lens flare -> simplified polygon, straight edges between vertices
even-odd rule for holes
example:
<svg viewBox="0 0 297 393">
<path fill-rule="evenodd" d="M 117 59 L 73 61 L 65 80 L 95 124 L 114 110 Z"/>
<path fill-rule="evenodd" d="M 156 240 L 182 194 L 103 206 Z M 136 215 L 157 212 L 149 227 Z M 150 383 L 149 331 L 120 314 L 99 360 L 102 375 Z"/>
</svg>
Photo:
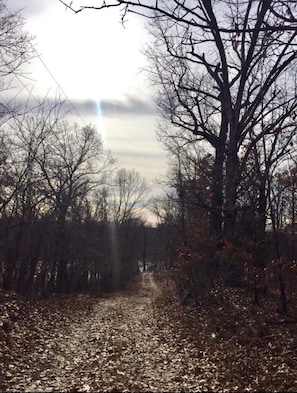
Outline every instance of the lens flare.
<svg viewBox="0 0 297 393">
<path fill-rule="evenodd" d="M 118 229 L 118 224 L 114 217 L 111 217 L 111 221 L 109 223 L 109 230 L 110 252 L 110 260 L 109 260 L 112 277 L 111 285 L 113 290 L 118 290 L 120 283 L 120 277 L 121 271 L 119 250 Z M 106 132 L 104 120 L 102 112 L 101 104 L 100 100 L 96 100 L 97 110 L 97 124 L 99 133 L 101 136 L 103 147 L 105 150 L 107 147 Z M 112 179 L 108 179 L 108 183 L 111 183 Z"/>
<path fill-rule="evenodd" d="M 99 133 L 100 133 L 104 149 L 105 147 L 106 149 L 106 132 L 104 120 L 102 113 L 101 105 L 101 101 L 99 99 L 96 101 L 97 113 L 97 124 Z"/>
</svg>

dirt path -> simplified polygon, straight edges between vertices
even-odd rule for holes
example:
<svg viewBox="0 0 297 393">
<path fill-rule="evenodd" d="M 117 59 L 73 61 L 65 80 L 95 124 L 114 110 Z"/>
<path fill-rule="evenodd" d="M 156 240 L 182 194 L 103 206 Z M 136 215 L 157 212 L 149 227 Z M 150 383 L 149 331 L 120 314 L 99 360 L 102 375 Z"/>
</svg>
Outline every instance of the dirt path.
<svg viewBox="0 0 297 393">
<path fill-rule="evenodd" d="M 153 303 L 160 291 L 151 272 L 142 273 L 137 293 L 130 292 L 97 299 L 93 304 L 93 308 L 86 319 L 76 321 L 60 330 L 54 332 L 46 342 L 35 342 L 30 358 L 30 362 L 20 358 L 18 363 L 9 365 L 5 377 L 9 382 L 7 391 L 47 392 L 52 391 L 90 391 L 149 392 L 198 391 L 209 390 L 210 385 L 216 391 L 216 368 L 210 362 L 206 353 L 197 352 L 191 342 L 191 337 L 181 340 L 178 323 L 172 325 Z"/>
</svg>

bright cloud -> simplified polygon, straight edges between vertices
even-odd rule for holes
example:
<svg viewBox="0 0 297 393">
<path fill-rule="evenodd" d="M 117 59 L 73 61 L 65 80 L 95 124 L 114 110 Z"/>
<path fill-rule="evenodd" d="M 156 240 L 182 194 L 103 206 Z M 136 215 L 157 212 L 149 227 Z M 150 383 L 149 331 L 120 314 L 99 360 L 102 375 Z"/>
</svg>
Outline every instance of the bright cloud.
<svg viewBox="0 0 297 393">
<path fill-rule="evenodd" d="M 45 63 L 68 96 L 72 98 L 91 99 L 117 98 L 132 88 L 142 88 L 144 79 L 139 70 L 145 66 L 145 57 L 139 53 L 147 38 L 146 33 L 143 26 L 138 18 L 132 18 L 126 25 L 125 29 L 120 22 L 119 12 L 86 12 L 75 14 L 70 11 L 66 11 L 61 3 L 51 1 L 47 7 L 45 2 L 46 13 L 34 14 L 28 21 L 28 26 L 37 39 L 36 48 Z M 40 89 L 46 92 L 52 86 L 53 80 L 40 61 L 35 61 L 31 69 Z"/>
</svg>

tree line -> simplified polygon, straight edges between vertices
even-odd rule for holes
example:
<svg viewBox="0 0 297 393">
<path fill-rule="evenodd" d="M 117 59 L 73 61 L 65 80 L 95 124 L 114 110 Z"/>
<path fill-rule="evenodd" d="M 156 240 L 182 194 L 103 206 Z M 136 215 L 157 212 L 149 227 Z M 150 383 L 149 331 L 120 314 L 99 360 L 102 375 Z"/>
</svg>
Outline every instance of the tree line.
<svg viewBox="0 0 297 393">
<path fill-rule="evenodd" d="M 81 127 L 59 120 L 54 113 L 44 119 L 44 113 L 39 111 L 35 115 L 31 112 L 25 115 L 13 117 L 1 130 L 1 177 L 0 230 L 2 287 L 7 290 L 14 290 L 25 295 L 92 290 L 117 290 L 122 287 L 127 279 L 136 272 L 143 252 L 140 239 L 145 221 L 142 217 L 142 211 L 147 200 L 147 186 L 138 173 L 132 170 L 116 169 L 110 153 L 104 150 L 100 136 L 96 129 L 90 125 Z"/>
<path fill-rule="evenodd" d="M 24 71 L 23 67 L 34 54 L 31 37 L 23 31 L 24 22 L 20 13 L 8 11 L 5 1 L 0 1 L 1 99 L 0 158 L 0 285 L 2 289 L 17 292 L 26 296 L 45 296 L 52 293 L 65 293 L 81 291 L 108 291 L 122 289 L 128 279 L 138 271 L 138 266 L 144 255 L 145 217 L 143 213 L 148 203 L 148 187 L 137 171 L 118 168 L 110 152 L 104 147 L 99 131 L 92 125 L 81 126 L 67 122 L 65 118 L 64 102 L 60 99 L 45 98 L 39 101 L 30 92 L 23 102 L 12 91 L 13 82 L 20 82 Z"/>
<path fill-rule="evenodd" d="M 100 10 L 119 7 L 123 23 L 130 12 L 147 17 L 147 28 L 152 40 L 145 50 L 149 63 L 147 73 L 156 89 L 155 102 L 160 115 L 158 138 L 173 160 L 165 182 L 166 193 L 154 200 L 154 211 L 160 221 L 157 228 L 146 228 L 139 215 L 137 195 L 143 197 L 142 191 L 131 199 L 131 193 L 127 191 L 128 177 L 139 177 L 124 170 L 113 177 L 114 188 L 108 188 L 111 157 L 101 149 L 100 139 L 91 126 L 80 129 L 55 121 L 48 131 L 38 128 L 26 134 L 25 116 L 16 122 L 17 116 L 10 116 L 18 137 L 8 138 L 8 129 L 3 127 L 3 169 L 11 168 L 11 183 L 20 185 L 14 190 L 3 181 L 3 223 L 10 220 L 9 231 L 3 226 L 3 242 L 11 243 L 3 257 L 3 272 L 20 283 L 25 271 L 28 282 L 50 291 L 75 290 L 90 286 L 116 288 L 135 271 L 140 260 L 144 265 L 168 270 L 182 296 L 190 295 L 197 299 L 218 284 L 244 286 L 253 292 L 255 302 L 268 287 L 277 297 L 283 312 L 288 310 L 291 295 L 296 289 L 295 245 L 296 227 L 296 61 L 297 7 L 295 2 L 274 0 L 262 1 L 209 1 L 158 1 L 150 3 L 140 1 L 110 0 L 94 6 L 75 9 L 75 2 L 62 3 L 78 13 L 88 8 Z M 24 238 L 32 215 L 38 219 L 31 236 L 45 234 L 42 259 L 38 247 L 41 240 L 31 247 L 38 256 L 22 262 L 28 242 Z M 19 153 L 18 169 L 7 151 Z M 46 231 L 37 229 L 47 221 L 51 222 Z M 12 143 L 13 148 L 6 149 L 7 143 Z"/>
</svg>

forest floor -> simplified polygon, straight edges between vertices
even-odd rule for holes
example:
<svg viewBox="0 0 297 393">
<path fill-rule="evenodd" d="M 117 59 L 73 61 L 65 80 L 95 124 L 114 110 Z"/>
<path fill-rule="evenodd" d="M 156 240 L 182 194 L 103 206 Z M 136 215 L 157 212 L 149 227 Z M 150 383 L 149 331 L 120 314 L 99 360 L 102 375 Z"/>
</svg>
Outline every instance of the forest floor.
<svg viewBox="0 0 297 393">
<path fill-rule="evenodd" d="M 297 391 L 297 324 L 280 316 L 270 314 L 264 309 L 245 306 L 239 291 L 229 289 L 211 297 L 207 307 L 181 306 L 180 301 L 175 295 L 172 286 L 166 284 L 166 280 L 156 280 L 152 272 L 139 273 L 137 278 L 125 292 L 101 296 L 79 295 L 52 296 L 48 299 L 30 302 L 13 293 L 0 292 L 0 392 L 139 392 L 264 391 L 268 392 Z"/>
</svg>

